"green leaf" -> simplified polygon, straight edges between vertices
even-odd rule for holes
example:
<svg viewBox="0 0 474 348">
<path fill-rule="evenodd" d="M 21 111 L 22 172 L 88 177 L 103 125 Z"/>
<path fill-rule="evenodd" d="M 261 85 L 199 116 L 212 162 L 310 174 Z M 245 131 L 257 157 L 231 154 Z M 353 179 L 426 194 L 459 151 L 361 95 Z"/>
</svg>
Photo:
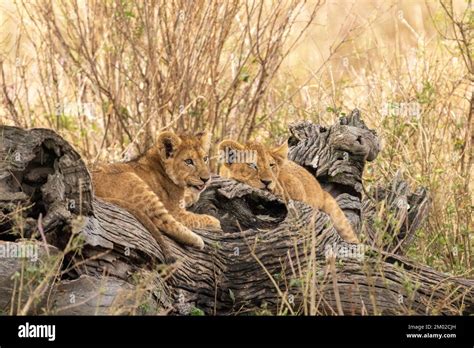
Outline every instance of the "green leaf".
<svg viewBox="0 0 474 348">
<path fill-rule="evenodd" d="M 301 279 L 294 278 L 290 280 L 289 286 L 292 287 L 302 287 L 303 284 Z"/>
<path fill-rule="evenodd" d="M 205 315 L 204 311 L 196 307 L 193 307 L 190 312 L 190 315 L 193 316 L 205 316 Z"/>
</svg>

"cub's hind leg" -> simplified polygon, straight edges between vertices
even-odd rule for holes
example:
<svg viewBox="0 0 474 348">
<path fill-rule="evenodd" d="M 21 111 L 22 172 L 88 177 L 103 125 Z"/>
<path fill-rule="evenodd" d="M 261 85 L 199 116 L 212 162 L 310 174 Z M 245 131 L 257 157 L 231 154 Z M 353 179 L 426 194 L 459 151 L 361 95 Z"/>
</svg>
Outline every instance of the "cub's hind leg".
<svg viewBox="0 0 474 348">
<path fill-rule="evenodd" d="M 133 215 L 136 219 L 140 221 L 144 226 L 153 236 L 162 250 L 164 258 L 165 263 L 170 264 L 176 261 L 176 259 L 171 253 L 169 248 L 169 244 L 164 240 L 162 233 L 153 223 L 149 217 L 142 211 L 135 208 L 135 206 L 128 202 L 119 199 L 109 198 L 104 198 L 104 200 L 119 206 L 123 208 Z"/>
<path fill-rule="evenodd" d="M 335 228 L 339 234 L 346 242 L 353 243 L 360 243 L 358 238 L 354 231 L 353 232 L 352 226 L 335 199 L 326 191 L 322 190 L 323 194 L 323 201 L 320 210 L 324 212 L 329 215 L 332 221 Z"/>
</svg>

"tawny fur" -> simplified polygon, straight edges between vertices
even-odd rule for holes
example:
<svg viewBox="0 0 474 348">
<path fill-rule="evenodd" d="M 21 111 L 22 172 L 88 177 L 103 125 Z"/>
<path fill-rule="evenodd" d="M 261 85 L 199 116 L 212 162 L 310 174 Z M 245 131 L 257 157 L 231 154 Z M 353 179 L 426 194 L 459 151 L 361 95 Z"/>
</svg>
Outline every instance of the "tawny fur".
<svg viewBox="0 0 474 348">
<path fill-rule="evenodd" d="M 182 205 L 184 208 L 188 208 L 190 207 L 199 200 L 201 191 L 200 193 L 195 190 L 185 189 L 184 194 L 184 198 L 182 204 Z"/>
<path fill-rule="evenodd" d="M 130 212 L 151 232 L 164 251 L 168 250 L 161 236 L 160 231 L 166 234 L 176 241 L 202 249 L 204 245 L 203 239 L 189 228 L 220 228 L 219 220 L 211 216 L 196 214 L 186 211 L 183 206 L 185 189 L 197 193 L 204 189 L 210 178 L 210 173 L 207 156 L 210 145 L 210 133 L 202 133 L 195 136 L 179 136 L 171 132 L 163 132 L 158 136 L 157 144 L 136 160 L 125 163 L 115 163 L 96 167 L 92 172 L 95 195 L 105 200 L 118 205 Z"/>
<path fill-rule="evenodd" d="M 240 158 L 251 158 L 252 151 L 255 155 L 256 162 L 246 163 L 237 163 L 225 157 L 224 164 L 221 175 L 231 178 L 257 188 L 267 190 L 286 199 L 290 199 L 304 202 L 316 209 L 323 211 L 330 216 L 336 230 L 345 241 L 352 243 L 360 243 L 348 220 L 334 198 L 327 192 L 322 189 L 319 183 L 306 169 L 287 159 L 288 147 L 286 143 L 274 149 L 268 149 L 259 143 L 251 143 L 244 145 L 231 140 L 225 140 L 218 146 L 221 153 L 234 155 L 238 152 L 247 154 L 244 156 L 240 155 Z"/>
</svg>

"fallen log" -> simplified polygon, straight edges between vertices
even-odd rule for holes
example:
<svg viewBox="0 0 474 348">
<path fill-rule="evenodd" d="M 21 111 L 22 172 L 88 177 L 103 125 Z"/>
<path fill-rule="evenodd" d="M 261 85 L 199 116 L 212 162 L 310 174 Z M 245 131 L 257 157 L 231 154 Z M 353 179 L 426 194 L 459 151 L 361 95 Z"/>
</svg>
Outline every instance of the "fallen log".
<svg viewBox="0 0 474 348">
<path fill-rule="evenodd" d="M 412 192 L 399 175 L 390 186 L 367 194 L 363 189 L 362 175 L 366 162 L 375 159 L 379 150 L 377 135 L 365 126 L 358 112 L 327 128 L 304 122 L 290 126 L 290 157 L 311 171 L 336 198 L 364 241 L 364 246 L 349 245 L 339 238 L 326 215 L 298 202 L 285 203 L 270 194 L 233 181 L 216 176 L 197 202 L 191 207 L 192 211 L 213 215 L 221 220 L 222 232 L 196 230 L 207 244 L 203 251 L 177 244 L 165 236 L 178 260 L 174 265 L 163 265 L 163 253 L 151 235 L 131 214 L 112 204 L 94 198 L 87 167 L 75 150 L 57 134 L 47 129 L 28 130 L 4 126 L 0 127 L 0 212 L 0 246 L 26 238 L 38 240 L 38 249 L 53 245 L 59 252 L 58 269 L 39 291 L 28 292 L 25 296 L 38 296 L 27 308 L 17 302 L 10 274 L 23 270 L 26 264 L 0 262 L 0 298 L 12 299 L 0 303 L 2 311 L 32 313 L 89 314 L 237 314 L 241 313 L 354 315 L 365 314 L 474 314 L 474 280 L 445 274 L 407 259 L 403 254 L 427 214 L 429 203 L 428 192 L 422 188 Z M 393 217 L 382 231 L 373 225 L 377 203 L 383 201 Z M 40 253 L 40 260 L 58 256 Z M 389 234 L 393 238 L 381 238 L 380 233 Z"/>
</svg>

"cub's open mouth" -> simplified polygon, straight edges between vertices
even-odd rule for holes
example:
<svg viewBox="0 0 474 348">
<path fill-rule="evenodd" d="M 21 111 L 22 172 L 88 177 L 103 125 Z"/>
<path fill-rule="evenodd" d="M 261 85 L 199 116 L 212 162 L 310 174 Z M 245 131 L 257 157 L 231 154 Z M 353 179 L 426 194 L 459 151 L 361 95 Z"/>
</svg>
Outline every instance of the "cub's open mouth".
<svg viewBox="0 0 474 348">
<path fill-rule="evenodd" d="M 205 185 L 203 184 L 201 185 L 191 185 L 191 187 L 199 191 L 202 191 L 205 187 Z"/>
</svg>

